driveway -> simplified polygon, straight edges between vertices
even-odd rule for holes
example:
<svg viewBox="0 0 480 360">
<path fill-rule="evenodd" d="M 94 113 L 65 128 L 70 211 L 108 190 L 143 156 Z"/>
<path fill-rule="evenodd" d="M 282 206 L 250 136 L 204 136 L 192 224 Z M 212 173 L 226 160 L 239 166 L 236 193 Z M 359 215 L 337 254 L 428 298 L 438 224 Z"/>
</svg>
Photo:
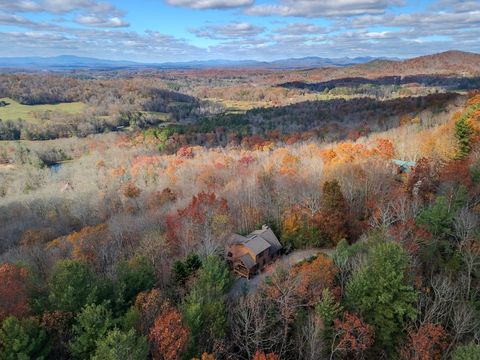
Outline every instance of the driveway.
<svg viewBox="0 0 480 360">
<path fill-rule="evenodd" d="M 319 253 L 323 253 L 329 256 L 331 256 L 333 249 L 318 248 L 297 250 L 280 258 L 272 264 L 268 266 L 259 274 L 248 280 L 246 278 L 240 277 L 236 279 L 229 293 L 229 297 L 237 297 L 257 289 L 266 277 L 271 275 L 274 271 L 276 267 L 281 266 L 285 268 L 289 268 L 300 262 L 318 254 Z"/>
</svg>

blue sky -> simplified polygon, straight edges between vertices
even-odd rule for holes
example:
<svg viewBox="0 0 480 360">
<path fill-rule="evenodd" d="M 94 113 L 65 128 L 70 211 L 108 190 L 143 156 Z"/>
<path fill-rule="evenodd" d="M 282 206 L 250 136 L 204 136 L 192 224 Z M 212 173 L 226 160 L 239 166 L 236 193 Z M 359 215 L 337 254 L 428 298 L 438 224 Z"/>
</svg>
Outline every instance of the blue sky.
<svg viewBox="0 0 480 360">
<path fill-rule="evenodd" d="M 268 60 L 293 57 L 315 56 L 330 57 L 382 56 L 403 58 L 455 49 L 480 53 L 480 0 L 181 0 L 0 0 L 0 56 L 51 56 L 65 54 L 147 62 L 179 61 L 213 59 L 247 59 Z"/>
</svg>

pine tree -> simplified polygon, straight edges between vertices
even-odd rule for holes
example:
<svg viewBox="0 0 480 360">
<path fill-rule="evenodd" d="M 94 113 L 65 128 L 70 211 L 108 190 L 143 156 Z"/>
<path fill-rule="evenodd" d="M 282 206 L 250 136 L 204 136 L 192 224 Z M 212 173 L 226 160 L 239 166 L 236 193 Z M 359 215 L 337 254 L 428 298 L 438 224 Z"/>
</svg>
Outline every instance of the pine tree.
<svg viewBox="0 0 480 360">
<path fill-rule="evenodd" d="M 471 150 L 471 138 L 474 133 L 474 130 L 469 120 L 469 113 L 466 113 L 456 122 L 455 127 L 455 135 L 458 141 L 458 152 L 456 158 L 461 159 L 468 155 Z"/>
</svg>

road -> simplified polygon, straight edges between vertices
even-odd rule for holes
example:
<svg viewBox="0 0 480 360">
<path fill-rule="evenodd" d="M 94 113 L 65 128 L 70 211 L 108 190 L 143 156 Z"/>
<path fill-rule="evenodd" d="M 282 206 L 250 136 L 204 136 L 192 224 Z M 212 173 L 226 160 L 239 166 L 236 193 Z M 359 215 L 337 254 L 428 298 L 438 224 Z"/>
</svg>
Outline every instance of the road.
<svg viewBox="0 0 480 360">
<path fill-rule="evenodd" d="M 272 274 L 277 267 L 281 266 L 285 268 L 289 268 L 296 264 L 321 252 L 330 256 L 334 249 L 314 248 L 310 249 L 298 250 L 291 253 L 280 258 L 272 264 L 265 268 L 264 271 L 249 280 L 242 277 L 236 279 L 229 293 L 229 297 L 237 297 L 257 289 L 266 277 Z"/>
</svg>

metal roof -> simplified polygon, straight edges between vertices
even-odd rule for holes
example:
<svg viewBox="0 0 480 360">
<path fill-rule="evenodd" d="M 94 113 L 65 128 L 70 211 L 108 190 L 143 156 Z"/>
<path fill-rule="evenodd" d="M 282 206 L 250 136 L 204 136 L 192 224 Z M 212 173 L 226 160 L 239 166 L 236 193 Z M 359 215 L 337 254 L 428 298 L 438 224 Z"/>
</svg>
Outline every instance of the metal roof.
<svg viewBox="0 0 480 360">
<path fill-rule="evenodd" d="M 250 249 L 257 255 L 261 253 L 272 246 L 266 240 L 259 236 L 254 235 L 254 236 L 248 238 L 248 240 L 243 244 L 246 246 Z"/>
<path fill-rule="evenodd" d="M 254 236 L 258 236 L 260 237 L 269 243 L 274 249 L 274 251 L 279 251 L 282 247 L 282 246 L 277 238 L 271 229 L 267 227 L 263 227 L 261 230 L 257 230 L 248 235 L 249 238 Z"/>
<path fill-rule="evenodd" d="M 251 269 L 255 267 L 256 264 L 254 260 L 251 256 L 251 255 L 247 253 L 240 257 L 240 260 L 247 269 Z"/>
</svg>

